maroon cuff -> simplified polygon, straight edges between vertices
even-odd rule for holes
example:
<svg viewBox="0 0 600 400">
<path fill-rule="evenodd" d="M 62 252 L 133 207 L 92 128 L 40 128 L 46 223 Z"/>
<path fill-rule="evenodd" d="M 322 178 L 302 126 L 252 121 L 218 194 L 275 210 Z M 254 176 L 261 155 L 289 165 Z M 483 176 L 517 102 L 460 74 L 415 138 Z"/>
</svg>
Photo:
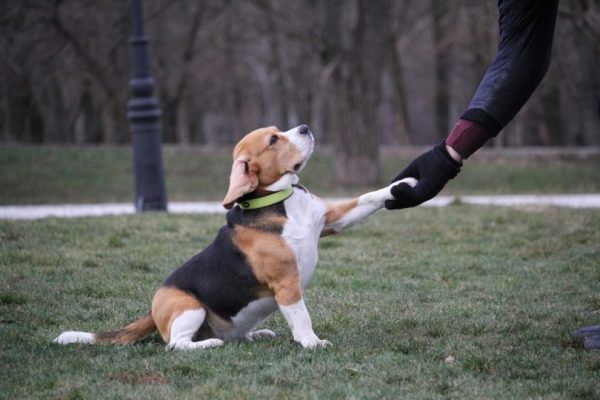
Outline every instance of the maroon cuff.
<svg viewBox="0 0 600 400">
<path fill-rule="evenodd" d="M 459 119 L 451 132 L 446 139 L 446 144 L 451 147 L 465 160 L 486 143 L 492 136 L 484 126 L 475 122 L 463 119 Z"/>
</svg>

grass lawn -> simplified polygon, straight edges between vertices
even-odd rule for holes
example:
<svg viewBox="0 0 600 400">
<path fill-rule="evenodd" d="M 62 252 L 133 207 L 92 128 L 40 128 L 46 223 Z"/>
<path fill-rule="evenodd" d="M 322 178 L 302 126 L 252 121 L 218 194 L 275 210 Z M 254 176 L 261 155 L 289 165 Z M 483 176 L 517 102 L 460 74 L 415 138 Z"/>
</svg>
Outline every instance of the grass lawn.
<svg viewBox="0 0 600 400">
<path fill-rule="evenodd" d="M 0 204 L 25 204 L 133 202 L 133 189 L 131 151 L 129 147 L 58 147 L 9 146 L 0 148 Z M 600 180 L 597 175 L 600 168 L 600 157 L 590 157 L 585 159 L 546 157 L 531 159 L 508 157 L 475 157 L 467 162 L 458 178 L 447 186 L 445 194 L 583 193 L 600 193 Z M 168 197 L 170 201 L 222 200 L 227 188 L 227 181 L 231 164 L 231 150 L 209 150 L 196 147 L 186 148 L 165 146 L 163 152 Z M 362 192 L 368 188 L 343 188 L 335 184 L 333 173 L 333 158 L 330 153 L 317 151 L 303 174 L 302 183 L 321 196 L 346 196 Z M 382 184 L 387 183 L 412 158 L 382 151 Z"/>
<path fill-rule="evenodd" d="M 380 212 L 365 225 L 321 242 L 321 261 L 305 297 L 317 335 L 334 343 L 332 347 L 308 352 L 293 343 L 284 319 L 277 313 L 264 324 L 279 336 L 252 343 L 231 343 L 214 350 L 181 352 L 167 351 L 157 335 L 134 346 L 57 346 L 50 341 L 64 329 L 101 330 L 121 327 L 148 311 L 152 293 L 170 271 L 209 242 L 223 221 L 223 216 L 149 214 L 120 217 L 27 221 L 0 221 L 0 398 L 14 399 L 27 398 L 53 399 L 144 398 L 204 399 L 309 398 L 330 399 L 467 398 L 600 398 L 600 352 L 587 352 L 570 335 L 577 327 L 600 323 L 600 211 L 555 209 L 519 210 L 457 205 L 441 209 L 415 209 L 399 212 Z"/>
</svg>

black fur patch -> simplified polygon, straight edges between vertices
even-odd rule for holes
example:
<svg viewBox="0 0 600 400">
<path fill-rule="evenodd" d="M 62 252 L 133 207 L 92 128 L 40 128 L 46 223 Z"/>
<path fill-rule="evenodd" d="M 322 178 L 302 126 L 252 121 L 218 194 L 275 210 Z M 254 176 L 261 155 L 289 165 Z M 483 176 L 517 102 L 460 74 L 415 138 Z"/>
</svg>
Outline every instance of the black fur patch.
<svg viewBox="0 0 600 400">
<path fill-rule="evenodd" d="M 226 226 L 221 228 L 214 242 L 201 252 L 193 257 L 170 274 L 164 282 L 164 286 L 172 286 L 193 294 L 209 309 L 221 317 L 228 320 L 235 315 L 250 302 L 257 299 L 257 295 L 260 289 L 260 284 L 250 268 L 245 256 L 234 244 L 231 239 L 233 229 Z"/>
<path fill-rule="evenodd" d="M 236 206 L 226 214 L 227 225 L 221 228 L 213 243 L 179 267 L 168 276 L 163 285 L 175 287 L 194 295 L 209 309 L 225 320 L 229 320 L 248 304 L 257 299 L 261 286 L 251 268 L 244 253 L 239 250 L 232 240 L 232 236 L 236 225 L 271 233 L 281 234 L 283 230 L 283 225 L 272 218 L 272 216 L 286 216 L 285 208 L 282 202 L 274 205 L 255 210 L 244 210 Z"/>
</svg>

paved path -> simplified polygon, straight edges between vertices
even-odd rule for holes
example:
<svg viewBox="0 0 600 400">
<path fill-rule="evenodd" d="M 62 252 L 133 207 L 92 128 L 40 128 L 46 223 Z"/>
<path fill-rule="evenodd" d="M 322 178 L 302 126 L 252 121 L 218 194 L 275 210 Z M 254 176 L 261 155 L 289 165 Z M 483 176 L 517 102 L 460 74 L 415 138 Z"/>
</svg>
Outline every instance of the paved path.
<svg viewBox="0 0 600 400">
<path fill-rule="evenodd" d="M 574 208 L 600 208 L 600 194 L 574 194 L 570 195 L 520 195 L 464 196 L 457 197 L 451 196 L 440 196 L 422 205 L 432 207 L 443 207 L 456 202 L 467 204 L 519 207 L 552 206 Z M 26 219 L 37 219 L 51 217 L 68 218 L 94 216 L 135 214 L 133 203 L 107 203 L 105 204 L 73 204 L 51 205 L 19 206 L 0 206 L 0 219 L 9 219 L 13 220 Z M 170 213 L 225 213 L 224 209 L 219 202 L 171 202 L 169 206 Z"/>
</svg>

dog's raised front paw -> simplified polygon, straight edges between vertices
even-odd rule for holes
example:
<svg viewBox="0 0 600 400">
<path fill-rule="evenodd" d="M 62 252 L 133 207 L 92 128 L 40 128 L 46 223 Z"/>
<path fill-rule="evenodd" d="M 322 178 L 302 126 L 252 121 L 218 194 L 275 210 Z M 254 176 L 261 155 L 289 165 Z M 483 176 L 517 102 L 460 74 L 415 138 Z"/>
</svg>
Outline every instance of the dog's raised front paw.
<svg viewBox="0 0 600 400">
<path fill-rule="evenodd" d="M 392 194 L 392 188 L 400 184 L 404 183 L 414 188 L 418 182 L 415 178 L 408 177 L 395 182 L 394 182 L 386 187 L 370 193 L 369 193 L 364 196 L 369 196 L 370 199 L 383 207 L 385 201 L 394 199 L 394 196 Z"/>
<path fill-rule="evenodd" d="M 410 177 L 408 177 L 392 183 L 389 187 L 390 189 L 395 186 L 402 183 L 405 183 L 414 188 L 417 185 L 418 181 L 417 179 Z"/>
</svg>

